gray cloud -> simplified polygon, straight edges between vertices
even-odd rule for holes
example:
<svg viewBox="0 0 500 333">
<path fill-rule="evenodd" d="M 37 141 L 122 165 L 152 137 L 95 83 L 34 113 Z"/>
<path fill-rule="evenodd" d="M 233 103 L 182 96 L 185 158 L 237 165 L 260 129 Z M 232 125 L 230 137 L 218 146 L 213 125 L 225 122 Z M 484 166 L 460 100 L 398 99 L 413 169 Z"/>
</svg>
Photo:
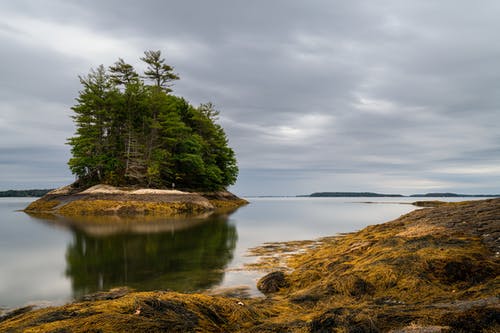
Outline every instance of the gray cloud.
<svg viewBox="0 0 500 333">
<path fill-rule="evenodd" d="M 500 5 L 494 1 L 483 1 L 480 6 L 466 1 L 429 1 L 405 2 L 390 0 L 376 2 L 314 1 L 262 1 L 244 2 L 224 0 L 213 2 L 185 1 L 53 1 L 43 4 L 34 0 L 1 3 L 0 9 L 4 14 L 0 21 L 0 71 L 0 188 L 38 184 L 37 179 L 45 179 L 47 184 L 60 185 L 72 178 L 65 166 L 69 153 L 64 141 L 73 131 L 69 110 L 79 89 L 77 76 L 102 63 L 109 65 L 120 56 L 140 68 L 139 57 L 144 49 L 161 49 L 182 78 L 175 86 L 175 93 L 184 96 L 195 104 L 211 100 L 221 111 L 221 121 L 240 160 L 241 178 L 233 190 L 240 194 L 294 194 L 325 190 L 365 190 L 406 193 L 432 191 L 499 192 L 500 163 L 500 97 L 498 93 L 500 46 L 495 43 Z"/>
</svg>

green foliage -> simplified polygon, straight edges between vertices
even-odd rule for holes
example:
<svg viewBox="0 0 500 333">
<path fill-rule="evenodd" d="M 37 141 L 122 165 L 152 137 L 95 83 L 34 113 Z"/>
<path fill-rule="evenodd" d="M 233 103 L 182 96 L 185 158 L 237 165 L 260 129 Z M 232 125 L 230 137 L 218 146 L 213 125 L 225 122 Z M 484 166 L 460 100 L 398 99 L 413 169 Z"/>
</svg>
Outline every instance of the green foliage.
<svg viewBox="0 0 500 333">
<path fill-rule="evenodd" d="M 150 51 L 144 51 L 145 56 L 141 58 L 148 66 L 144 74 L 146 78 L 154 82 L 154 87 L 158 88 L 166 92 L 171 92 L 170 86 L 172 81 L 180 79 L 177 75 L 173 73 L 173 68 L 165 63 L 165 59 L 161 58 L 161 51 Z"/>
<path fill-rule="evenodd" d="M 131 65 L 126 63 L 121 58 L 107 69 L 102 65 L 93 70 L 86 76 L 79 77 L 83 87 L 73 108 L 76 134 L 67 141 L 71 147 L 72 157 L 68 163 L 71 170 L 78 178 L 79 185 L 84 187 L 99 183 L 105 183 L 117 186 L 134 185 L 159 188 L 171 186 L 175 184 L 177 188 L 203 190 L 219 190 L 235 183 L 238 171 L 234 152 L 228 145 L 227 138 L 221 126 L 216 123 L 219 113 L 211 102 L 195 108 L 184 99 L 170 94 L 171 82 L 178 79 L 171 66 L 166 64 L 159 51 L 147 51 L 141 59 L 147 66 L 143 76 L 139 75 Z"/>
</svg>

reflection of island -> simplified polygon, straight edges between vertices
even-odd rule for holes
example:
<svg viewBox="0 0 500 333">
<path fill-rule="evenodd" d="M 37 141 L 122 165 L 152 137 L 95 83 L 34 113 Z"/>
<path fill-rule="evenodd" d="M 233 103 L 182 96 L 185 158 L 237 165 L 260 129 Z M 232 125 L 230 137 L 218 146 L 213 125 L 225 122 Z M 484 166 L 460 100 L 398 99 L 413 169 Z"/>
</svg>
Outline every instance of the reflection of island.
<svg viewBox="0 0 500 333">
<path fill-rule="evenodd" d="M 137 290 L 172 290 L 186 292 L 209 288 L 221 282 L 225 267 L 232 258 L 237 239 L 236 227 L 228 223 L 228 215 L 216 215 L 206 218 L 157 220 L 139 222 L 135 221 L 114 221 L 113 219 L 84 223 L 73 222 L 68 224 L 63 220 L 51 220 L 50 224 L 64 225 L 70 227 L 73 233 L 73 240 L 69 243 L 66 253 L 67 268 L 66 275 L 71 279 L 74 297 L 79 298 L 86 294 L 119 286 L 127 286 Z"/>
<path fill-rule="evenodd" d="M 119 216 L 113 215 L 109 216 L 105 215 L 101 216 L 84 216 L 66 217 L 49 214 L 42 214 L 28 213 L 29 216 L 40 222 L 53 226 L 61 227 L 65 229 L 78 230 L 86 235 L 97 236 L 107 236 L 116 234 L 133 233 L 141 233 L 172 232 L 191 228 L 196 225 L 204 223 L 213 217 L 221 219 L 223 214 L 213 214 L 207 213 L 185 217 L 180 216 L 172 217 L 140 216 Z M 232 211 L 227 212 L 229 215 Z"/>
</svg>

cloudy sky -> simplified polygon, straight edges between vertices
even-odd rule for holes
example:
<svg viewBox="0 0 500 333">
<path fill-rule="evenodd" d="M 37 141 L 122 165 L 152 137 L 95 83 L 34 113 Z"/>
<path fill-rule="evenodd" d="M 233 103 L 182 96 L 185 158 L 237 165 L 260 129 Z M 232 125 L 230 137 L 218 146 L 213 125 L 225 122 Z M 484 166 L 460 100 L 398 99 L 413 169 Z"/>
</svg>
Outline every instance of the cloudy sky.
<svg viewBox="0 0 500 333">
<path fill-rule="evenodd" d="M 74 132 L 70 109 L 80 88 L 77 76 L 100 64 L 110 65 L 120 57 L 140 68 L 139 58 L 145 49 L 162 50 L 167 60 L 181 77 L 174 88 L 174 93 L 185 97 L 194 104 L 212 101 L 221 112 L 221 122 L 239 159 L 240 178 L 232 190 L 241 195 L 292 195 L 323 191 L 371 191 L 409 194 L 424 192 L 447 191 L 474 193 L 500 193 L 500 43 L 500 1 L 414 0 L 347 1 L 317 0 L 236 1 L 232 0 L 196 1 L 64 0 L 0 1 L 0 189 L 47 188 L 70 183 L 73 179 L 66 165 L 70 149 L 64 143 Z"/>
</svg>

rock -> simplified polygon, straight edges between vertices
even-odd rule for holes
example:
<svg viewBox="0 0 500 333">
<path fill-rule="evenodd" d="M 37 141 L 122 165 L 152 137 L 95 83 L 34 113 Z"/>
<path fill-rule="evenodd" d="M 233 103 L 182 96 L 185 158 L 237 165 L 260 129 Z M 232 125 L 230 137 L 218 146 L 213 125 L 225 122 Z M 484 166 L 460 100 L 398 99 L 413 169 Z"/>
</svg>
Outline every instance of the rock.
<svg viewBox="0 0 500 333">
<path fill-rule="evenodd" d="M 312 319 L 309 325 L 309 331 L 312 333 L 335 332 L 339 331 L 351 333 L 377 333 L 381 331 L 378 328 L 374 326 L 372 322 L 369 318 L 358 316 L 358 310 L 353 310 L 341 308 L 334 308 L 326 311 L 319 316 Z"/>
<path fill-rule="evenodd" d="M 373 294 L 375 290 L 374 286 L 370 283 L 358 277 L 354 277 L 351 282 L 347 285 L 349 285 L 349 289 L 348 290 L 351 296 L 355 296 L 359 297 L 365 295 L 371 295 Z"/>
<path fill-rule="evenodd" d="M 82 301 L 90 302 L 102 300 L 111 300 L 120 298 L 132 292 L 132 289 L 131 289 L 127 287 L 119 287 L 117 288 L 113 288 L 108 291 L 104 291 L 86 295 L 82 297 Z"/>
<path fill-rule="evenodd" d="M 265 294 L 273 293 L 277 292 L 281 289 L 290 286 L 283 271 L 276 271 L 266 275 L 259 280 L 257 284 L 258 290 Z"/>
<path fill-rule="evenodd" d="M 435 200 L 432 201 L 418 201 L 411 203 L 414 205 L 420 207 L 436 207 L 446 205 L 449 203 L 441 201 Z"/>
<path fill-rule="evenodd" d="M 33 214 L 49 214 L 66 217 L 111 215 L 116 216 L 142 216 L 146 215 L 167 216 L 194 216 L 218 210 L 230 211 L 249 202 L 227 191 L 211 192 L 185 192 L 168 189 L 152 189 L 146 188 L 140 189 L 120 188 L 102 184 L 99 184 L 84 190 L 79 189 L 69 185 L 50 192 L 32 203 L 24 211 Z"/>
<path fill-rule="evenodd" d="M 30 305 L 14 309 L 9 311 L 5 313 L 0 315 L 0 323 L 2 322 L 21 315 L 31 311 L 35 308 L 34 307 L 33 305 Z"/>
</svg>

